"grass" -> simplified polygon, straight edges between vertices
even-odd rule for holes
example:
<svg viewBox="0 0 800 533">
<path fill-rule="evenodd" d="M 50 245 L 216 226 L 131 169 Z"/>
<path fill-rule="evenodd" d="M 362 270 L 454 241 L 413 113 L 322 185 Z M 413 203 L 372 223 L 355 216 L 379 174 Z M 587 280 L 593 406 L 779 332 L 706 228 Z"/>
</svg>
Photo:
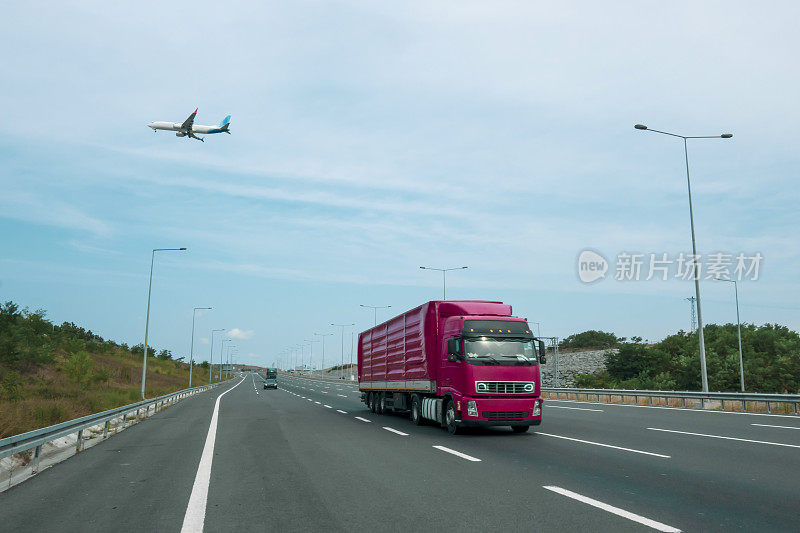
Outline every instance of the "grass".
<svg viewBox="0 0 800 533">
<path fill-rule="evenodd" d="M 56 362 L 50 365 L 30 367 L 23 371 L 15 370 L 18 375 L 16 393 L 11 397 L 0 395 L 0 439 L 10 436 L 136 402 L 141 399 L 141 357 L 121 348 L 114 348 L 109 351 L 88 354 L 91 363 L 89 369 L 78 376 L 70 373 L 65 363 L 71 356 L 66 353 L 56 354 Z M 148 358 L 146 388 L 147 397 L 151 398 L 188 388 L 189 364 L 181 362 Z M 209 371 L 195 365 L 192 375 L 192 386 L 209 384 Z M 0 375 L 5 375 L 12 370 L 0 366 Z"/>
</svg>

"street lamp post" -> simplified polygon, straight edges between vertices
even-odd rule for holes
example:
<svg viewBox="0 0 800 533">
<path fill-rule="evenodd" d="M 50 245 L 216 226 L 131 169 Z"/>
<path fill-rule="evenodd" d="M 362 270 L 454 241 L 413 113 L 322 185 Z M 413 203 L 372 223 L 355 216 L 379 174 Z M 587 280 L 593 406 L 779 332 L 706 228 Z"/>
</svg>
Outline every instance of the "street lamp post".
<svg viewBox="0 0 800 533">
<path fill-rule="evenodd" d="M 693 257 L 695 267 L 693 274 L 694 274 L 696 303 L 698 323 L 698 336 L 700 353 L 702 392 L 708 392 L 709 391 L 702 319 L 699 285 L 699 269 L 697 265 L 697 256 L 694 225 L 693 218 L 693 206 L 692 204 L 687 142 L 688 139 L 701 139 L 716 138 L 729 139 L 734 135 L 727 133 L 711 136 L 685 136 L 663 131 L 650 129 L 646 126 L 641 124 L 636 124 L 635 129 L 653 132 L 683 139 L 687 180 L 687 184 L 689 204 Z"/>
<path fill-rule="evenodd" d="M 420 266 L 420 269 L 440 271 L 443 275 L 443 300 L 446 300 L 446 274 L 448 271 L 459 270 L 468 268 L 467 266 L 450 268 L 443 269 L 430 267 Z"/>
<path fill-rule="evenodd" d="M 151 257 L 151 265 L 149 282 L 147 310 L 146 317 L 146 328 L 144 344 L 143 364 L 141 390 L 141 398 L 145 400 L 146 369 L 148 346 L 149 324 L 150 305 L 152 286 L 152 279 L 155 253 L 161 251 L 184 251 L 188 248 L 183 247 L 181 248 L 171 248 L 153 249 Z"/>
<path fill-rule="evenodd" d="M 323 373 L 325 369 L 324 361 L 325 349 L 325 337 L 334 335 L 330 333 L 326 334 L 315 333 L 313 334 L 321 337 L 322 349 L 322 360 L 321 369 Z"/>
<path fill-rule="evenodd" d="M 355 325 L 355 323 L 347 324 L 337 324 L 331 323 L 330 326 L 341 327 L 341 376 L 343 379 L 344 375 L 344 330 L 346 327 L 350 327 Z"/>
<path fill-rule="evenodd" d="M 216 332 L 221 332 L 226 330 L 223 328 L 221 329 L 213 329 L 212 331 L 210 355 L 210 364 L 209 369 L 211 382 L 213 383 L 213 356 L 214 340 L 214 336 Z"/>
<path fill-rule="evenodd" d="M 190 353 L 190 363 L 189 386 L 191 389 L 192 383 L 193 358 L 193 350 L 194 336 L 195 326 L 196 310 L 209 310 L 213 308 L 209 307 L 194 307 L 193 310 L 192 333 Z"/>
<path fill-rule="evenodd" d="M 721 278 L 716 278 L 717 281 L 722 281 L 734 283 L 737 320 L 738 347 L 739 351 L 740 375 L 740 384 L 741 392 L 745 393 L 745 383 L 743 363 L 742 344 L 741 336 L 740 319 L 738 295 L 738 284 L 736 280 L 725 279 Z"/>
<path fill-rule="evenodd" d="M 537 337 L 541 337 L 540 322 L 537 322 L 533 321 L 535 322 L 531 322 L 537 326 Z"/>
<path fill-rule="evenodd" d="M 304 339 L 304 342 L 308 344 L 310 348 L 309 365 L 309 373 L 311 370 L 311 365 L 313 361 L 313 343 L 316 342 L 320 342 L 317 340 L 312 340 Z"/>
<path fill-rule="evenodd" d="M 219 364 L 218 371 L 219 380 L 222 381 L 223 369 L 223 364 L 225 360 L 225 343 L 233 341 L 230 339 L 223 339 L 221 343 L 221 351 L 220 360 Z"/>
<path fill-rule="evenodd" d="M 377 325 L 377 309 L 391 308 L 391 305 L 383 306 L 375 306 L 360 304 L 361 307 L 373 309 L 374 313 L 374 325 Z"/>
</svg>

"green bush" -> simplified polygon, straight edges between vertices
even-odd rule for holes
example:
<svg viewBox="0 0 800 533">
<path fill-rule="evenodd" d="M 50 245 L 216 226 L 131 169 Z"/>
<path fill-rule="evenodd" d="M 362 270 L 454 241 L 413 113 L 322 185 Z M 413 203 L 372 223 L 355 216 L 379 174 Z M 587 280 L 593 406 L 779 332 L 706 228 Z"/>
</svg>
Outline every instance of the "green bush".
<svg viewBox="0 0 800 533">
<path fill-rule="evenodd" d="M 63 367 L 72 381 L 79 384 L 83 384 L 89 381 L 91 374 L 92 363 L 88 353 L 86 352 L 78 352 L 70 357 L 63 363 Z"/>
<path fill-rule="evenodd" d="M 624 338 L 618 339 L 615 334 L 596 330 L 589 330 L 581 333 L 574 334 L 567 337 L 559 343 L 559 348 L 566 349 L 591 348 L 608 348 L 617 346 L 619 342 L 624 341 Z"/>
</svg>

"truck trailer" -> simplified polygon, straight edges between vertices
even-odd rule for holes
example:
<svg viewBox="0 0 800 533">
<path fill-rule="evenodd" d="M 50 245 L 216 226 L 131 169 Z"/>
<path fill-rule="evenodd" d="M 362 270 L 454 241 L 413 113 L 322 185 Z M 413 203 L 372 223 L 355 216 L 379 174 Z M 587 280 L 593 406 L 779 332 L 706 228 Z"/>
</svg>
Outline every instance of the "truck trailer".
<svg viewBox="0 0 800 533">
<path fill-rule="evenodd" d="M 452 434 L 467 426 L 509 426 L 517 433 L 526 432 L 531 425 L 541 425 L 542 406 L 540 369 L 539 364 L 545 362 L 545 349 L 543 341 L 536 339 L 525 319 L 514 317 L 510 305 L 492 301 L 431 301 L 359 334 L 358 351 L 358 378 L 361 397 L 373 413 L 407 412 L 413 424 L 419 425 L 428 420 L 441 425 Z"/>
</svg>

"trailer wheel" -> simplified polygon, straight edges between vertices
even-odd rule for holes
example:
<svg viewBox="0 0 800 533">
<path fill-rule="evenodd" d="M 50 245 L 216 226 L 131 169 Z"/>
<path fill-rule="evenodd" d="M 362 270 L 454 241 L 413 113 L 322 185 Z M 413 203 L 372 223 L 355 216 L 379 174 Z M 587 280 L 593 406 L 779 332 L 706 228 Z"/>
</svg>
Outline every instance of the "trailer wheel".
<svg viewBox="0 0 800 533">
<path fill-rule="evenodd" d="M 447 431 L 451 435 L 457 434 L 459 429 L 456 420 L 456 416 L 455 407 L 453 401 L 449 400 L 446 407 L 445 412 L 445 424 Z"/>
<path fill-rule="evenodd" d="M 524 433 L 528 431 L 530 427 L 531 426 L 525 425 L 523 426 L 513 426 L 511 427 L 513 432 L 516 433 Z"/>
<path fill-rule="evenodd" d="M 375 400 L 376 406 L 376 411 L 375 409 L 376 414 L 377 414 L 381 415 L 385 413 L 385 393 L 380 393 L 377 397 L 376 402 Z"/>
<path fill-rule="evenodd" d="M 418 396 L 414 395 L 411 400 L 410 418 L 412 423 L 417 426 L 422 425 L 423 421 L 421 414 L 421 408 L 420 401 Z"/>
<path fill-rule="evenodd" d="M 371 413 L 376 413 L 376 394 L 371 392 L 368 395 L 367 400 L 369 409 Z"/>
</svg>

